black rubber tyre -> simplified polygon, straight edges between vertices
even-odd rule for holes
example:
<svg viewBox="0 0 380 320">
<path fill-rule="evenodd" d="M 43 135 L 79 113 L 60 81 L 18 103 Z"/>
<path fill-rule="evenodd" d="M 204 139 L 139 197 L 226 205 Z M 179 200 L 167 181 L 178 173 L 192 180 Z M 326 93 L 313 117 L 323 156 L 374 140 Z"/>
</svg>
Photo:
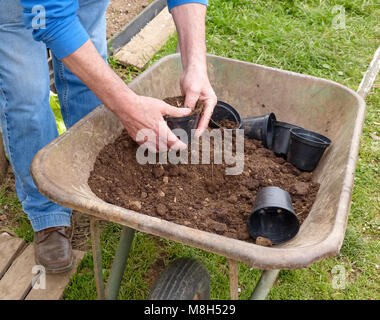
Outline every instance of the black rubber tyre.
<svg viewBox="0 0 380 320">
<path fill-rule="evenodd" d="M 148 297 L 149 300 L 192 300 L 196 299 L 203 300 L 208 300 L 210 296 L 210 278 L 207 270 L 201 263 L 194 259 L 188 258 L 179 258 L 172 262 L 162 273 L 155 283 Z"/>
</svg>

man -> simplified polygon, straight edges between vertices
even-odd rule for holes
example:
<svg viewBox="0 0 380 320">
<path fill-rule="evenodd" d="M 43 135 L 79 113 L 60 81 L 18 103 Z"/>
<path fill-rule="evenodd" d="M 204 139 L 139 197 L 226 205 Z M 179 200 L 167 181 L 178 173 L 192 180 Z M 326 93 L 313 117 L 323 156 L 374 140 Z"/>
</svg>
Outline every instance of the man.
<svg viewBox="0 0 380 320">
<path fill-rule="evenodd" d="M 54 77 L 63 117 L 66 127 L 70 127 L 76 122 L 102 103 L 117 115 L 132 138 L 136 138 L 137 131 L 146 128 L 151 129 L 158 135 L 159 122 L 163 121 L 163 115 L 180 116 L 188 115 L 198 99 L 204 101 L 205 111 L 195 135 L 200 135 L 207 125 L 216 102 L 216 96 L 209 82 L 206 69 L 205 22 L 207 0 L 168 0 L 168 7 L 174 19 L 178 31 L 183 71 L 180 81 L 181 92 L 186 96 L 185 104 L 190 108 L 176 108 L 168 105 L 160 100 L 134 94 L 106 63 L 105 12 L 109 0 L 0 0 L 0 114 L 5 148 L 15 175 L 17 194 L 35 232 L 34 246 L 36 263 L 44 266 L 47 272 L 54 273 L 67 271 L 72 267 L 73 259 L 68 228 L 70 224 L 71 211 L 52 202 L 39 193 L 29 173 L 29 167 L 35 154 L 58 135 L 54 117 L 49 107 L 49 73 L 46 55 L 46 47 L 50 48 L 53 54 Z M 165 126 L 159 145 L 165 143 L 165 147 L 184 148 L 182 142 Z"/>
</svg>

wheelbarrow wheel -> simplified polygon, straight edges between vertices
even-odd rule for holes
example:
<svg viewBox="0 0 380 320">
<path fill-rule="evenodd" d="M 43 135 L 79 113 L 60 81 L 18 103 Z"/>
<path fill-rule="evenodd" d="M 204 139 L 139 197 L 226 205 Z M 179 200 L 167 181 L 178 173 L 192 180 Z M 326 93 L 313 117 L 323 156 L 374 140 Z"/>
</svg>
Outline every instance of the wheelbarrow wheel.
<svg viewBox="0 0 380 320">
<path fill-rule="evenodd" d="M 162 273 L 155 283 L 148 297 L 151 300 L 208 300 L 210 296 L 210 278 L 207 270 L 201 263 L 194 259 L 190 258 L 179 258 L 172 262 Z"/>
</svg>

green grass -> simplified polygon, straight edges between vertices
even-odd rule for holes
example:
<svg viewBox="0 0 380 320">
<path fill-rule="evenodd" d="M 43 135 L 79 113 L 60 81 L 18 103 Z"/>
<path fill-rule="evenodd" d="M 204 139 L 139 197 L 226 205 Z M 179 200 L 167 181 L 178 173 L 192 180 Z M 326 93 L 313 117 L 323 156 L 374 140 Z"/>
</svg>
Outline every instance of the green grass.
<svg viewBox="0 0 380 320">
<path fill-rule="evenodd" d="M 376 0 L 368 1 L 351 0 L 339 1 L 293 1 L 211 0 L 207 16 L 207 45 L 209 53 L 330 79 L 356 90 L 380 42 L 380 6 Z M 373 88 L 367 99 L 367 113 L 363 131 L 350 213 L 345 237 L 342 248 L 338 256 L 318 262 L 307 268 L 281 272 L 276 286 L 270 292 L 268 299 L 380 299 L 379 260 L 380 177 L 379 170 L 380 158 L 379 141 L 374 140 L 368 133 L 380 135 L 380 88 Z M 121 288 L 120 299 L 145 299 L 149 291 L 149 275 L 159 259 L 166 265 L 175 258 L 185 256 L 197 258 L 208 268 L 212 280 L 211 299 L 229 299 L 228 268 L 226 258 L 174 242 L 137 232 Z M 96 293 L 93 269 L 92 255 L 88 253 L 65 292 L 65 299 L 96 299 Z M 119 236 L 120 226 L 110 223 L 105 225 L 102 235 L 103 273 L 107 279 Z M 253 270 L 243 263 L 239 263 L 239 286 L 242 291 L 240 298 L 245 299 L 249 297 L 260 275 L 259 270 Z M 337 30 L 331 25 L 334 17 L 332 10 L 335 4 L 344 5 L 346 12 L 346 28 Z M 333 289 L 332 282 L 334 276 L 332 272 L 335 266 L 345 267 L 346 289 Z M 123 67 L 111 58 L 110 65 L 128 82 L 143 70 Z M 168 54 L 175 52 L 176 40 L 174 35 L 148 65 Z M 0 206 L 5 200 L 1 196 Z"/>
</svg>

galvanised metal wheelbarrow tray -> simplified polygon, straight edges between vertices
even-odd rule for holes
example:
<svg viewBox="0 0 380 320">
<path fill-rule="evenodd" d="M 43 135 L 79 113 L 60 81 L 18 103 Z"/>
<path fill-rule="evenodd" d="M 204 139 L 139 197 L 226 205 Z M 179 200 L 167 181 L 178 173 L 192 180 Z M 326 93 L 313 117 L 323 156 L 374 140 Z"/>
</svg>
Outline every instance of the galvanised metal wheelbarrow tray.
<svg viewBox="0 0 380 320">
<path fill-rule="evenodd" d="M 320 182 L 320 188 L 314 204 L 307 218 L 302 225 L 297 236 L 285 243 L 271 247 L 266 247 L 225 237 L 177 224 L 107 203 L 96 196 L 90 189 L 87 182 L 97 156 L 102 148 L 113 141 L 120 135 L 123 128 L 118 119 L 104 106 L 100 106 L 70 129 L 38 152 L 31 166 L 32 175 L 41 193 L 56 203 L 88 214 L 96 218 L 114 222 L 144 232 L 179 242 L 225 256 L 233 261 L 240 261 L 258 269 L 270 270 L 303 268 L 321 259 L 338 254 L 343 241 L 351 199 L 355 169 L 362 126 L 365 114 L 365 102 L 357 93 L 337 83 L 323 79 L 216 56 L 208 55 L 207 59 L 210 81 L 219 99 L 227 102 L 236 107 L 243 117 L 258 115 L 264 103 L 266 112 L 274 112 L 277 118 L 317 132 L 328 133 L 329 138 L 333 141 L 332 145 L 325 153 L 313 175 L 315 181 Z M 182 69 L 179 55 L 175 54 L 163 58 L 139 76 L 130 84 L 130 88 L 139 94 L 159 98 L 180 95 L 179 80 Z"/>
</svg>

